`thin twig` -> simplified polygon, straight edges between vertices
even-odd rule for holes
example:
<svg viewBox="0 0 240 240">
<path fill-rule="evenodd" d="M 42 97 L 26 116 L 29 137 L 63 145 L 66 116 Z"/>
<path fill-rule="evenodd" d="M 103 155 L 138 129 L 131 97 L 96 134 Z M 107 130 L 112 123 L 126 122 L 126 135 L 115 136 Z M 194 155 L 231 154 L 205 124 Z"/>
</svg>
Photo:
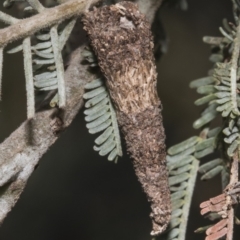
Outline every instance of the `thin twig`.
<svg viewBox="0 0 240 240">
<path fill-rule="evenodd" d="M 42 12 L 29 18 L 17 21 L 17 23 L 4 29 L 0 30 L 0 46 L 4 46 L 16 40 L 24 38 L 28 36 L 32 35 L 40 30 L 60 23 L 67 19 L 74 17 L 80 16 L 85 10 L 89 0 L 73 0 L 60 5 L 53 8 L 46 9 Z M 94 5 L 102 0 L 93 0 Z"/>
<path fill-rule="evenodd" d="M 2 78 L 3 64 L 3 52 L 4 48 L 0 48 L 0 101 L 2 98 Z"/>
<path fill-rule="evenodd" d="M 64 80 L 64 69 L 61 52 L 61 49 L 59 45 L 59 38 L 57 28 L 57 26 L 53 26 L 50 30 L 50 32 L 54 57 L 56 69 L 58 82 L 58 86 L 59 106 L 60 108 L 64 108 L 66 103 L 65 83 Z"/>
<path fill-rule="evenodd" d="M 20 21 L 18 19 L 11 16 L 1 11 L 0 12 L 0 21 L 1 21 L 9 25 L 15 24 L 16 23 Z"/>
<path fill-rule="evenodd" d="M 238 182 L 238 171 L 239 165 L 238 167 L 239 161 L 239 150 L 234 154 L 231 168 L 231 172 L 230 181 L 229 185 L 232 185 Z M 231 208 L 228 212 L 228 230 L 226 240 L 232 240 L 233 238 L 234 220 L 234 209 L 232 205 Z M 227 196 L 227 203 L 231 203 L 231 196 Z"/>
<path fill-rule="evenodd" d="M 238 61 L 239 57 L 240 41 L 240 24 L 237 28 L 236 37 L 234 40 L 234 47 L 232 55 L 231 64 L 231 95 L 233 106 L 233 110 L 235 114 L 240 115 L 237 104 L 237 93 L 236 88 L 237 90 L 237 77 Z"/>
<path fill-rule="evenodd" d="M 38 11 L 36 12 L 42 12 L 44 9 L 45 11 L 45 9 L 41 3 L 37 0 L 27 0 L 27 1 L 32 8 L 36 10 Z"/>
<path fill-rule="evenodd" d="M 33 77 L 32 58 L 31 45 L 31 41 L 30 37 L 28 37 L 23 40 L 23 46 L 24 64 L 24 68 L 26 85 L 27 103 L 27 115 L 28 119 L 32 119 L 34 117 L 35 113 L 35 103 L 34 90 Z"/>
</svg>

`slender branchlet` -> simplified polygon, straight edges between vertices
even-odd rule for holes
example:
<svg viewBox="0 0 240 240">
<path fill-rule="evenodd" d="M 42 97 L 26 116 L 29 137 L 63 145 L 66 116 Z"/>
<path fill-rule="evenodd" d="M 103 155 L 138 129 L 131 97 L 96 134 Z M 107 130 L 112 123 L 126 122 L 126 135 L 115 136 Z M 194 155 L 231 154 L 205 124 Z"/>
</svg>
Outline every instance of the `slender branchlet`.
<svg viewBox="0 0 240 240">
<path fill-rule="evenodd" d="M 20 21 L 18 19 L 11 16 L 1 11 L 0 12 L 0 21 L 1 21 L 9 25 L 15 24 L 16 23 Z"/>
<path fill-rule="evenodd" d="M 237 86 L 237 77 L 238 65 L 240 46 L 240 25 L 238 25 L 236 34 L 236 38 L 234 40 L 234 47 L 232 55 L 231 64 L 231 71 L 230 75 L 231 81 L 231 93 L 233 106 L 233 110 L 236 115 L 240 115 L 240 114 L 237 103 L 237 90 L 236 92 Z"/>
<path fill-rule="evenodd" d="M 229 207 L 230 205 L 230 209 L 228 211 L 228 220 L 227 235 L 226 240 L 231 240 L 233 239 L 234 221 L 235 216 L 234 211 L 234 207 L 232 204 L 232 200 L 231 196 L 227 196 L 227 200 L 226 202 Z M 239 162 L 239 147 L 232 158 L 231 173 L 231 174 L 229 186 L 234 186 L 238 181 Z"/>
<path fill-rule="evenodd" d="M 0 48 L 0 101 L 2 98 L 2 79 L 3 65 L 3 52 L 4 48 Z"/>
<path fill-rule="evenodd" d="M 58 90 L 59 102 L 58 104 L 60 108 L 64 108 L 66 103 L 65 83 L 64 80 L 64 69 L 62 57 L 61 53 L 61 49 L 59 45 L 59 38 L 57 28 L 57 26 L 53 26 L 52 28 L 51 26 L 50 33 L 51 37 L 52 45 L 54 56 L 55 64 L 57 73 L 58 85 Z"/>
<path fill-rule="evenodd" d="M 27 0 L 27 1 L 31 7 L 35 10 L 40 13 L 41 12 L 46 9 L 44 7 L 38 0 Z"/>
<path fill-rule="evenodd" d="M 86 0 L 72 0 L 60 5 L 53 8 L 46 9 L 40 13 L 26 19 L 20 20 L 13 25 L 6 28 L 0 30 L 0 46 L 4 46 L 16 40 L 26 38 L 24 37 L 30 36 L 42 29 L 55 25 L 59 24 L 65 20 L 73 17 L 77 17 L 81 15 L 85 11 L 88 1 Z M 4 15 L 6 17 L 4 21 L 13 21 L 8 15 Z M 102 0 L 93 0 L 91 4 L 96 4 Z M 3 17 L 3 13 L 2 16 Z"/>
<path fill-rule="evenodd" d="M 34 92 L 33 75 L 32 60 L 31 43 L 31 39 L 30 37 L 23 39 L 23 46 L 24 64 L 24 68 L 26 85 L 27 101 L 27 115 L 28 119 L 30 119 L 34 117 L 35 113 L 35 103 Z"/>
</svg>

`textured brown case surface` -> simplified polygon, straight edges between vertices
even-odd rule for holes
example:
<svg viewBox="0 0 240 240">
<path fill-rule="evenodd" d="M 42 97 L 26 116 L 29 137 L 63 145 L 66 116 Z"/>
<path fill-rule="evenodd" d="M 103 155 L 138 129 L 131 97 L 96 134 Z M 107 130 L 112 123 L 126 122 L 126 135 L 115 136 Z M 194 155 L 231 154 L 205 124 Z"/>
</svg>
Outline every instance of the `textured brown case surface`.
<svg viewBox="0 0 240 240">
<path fill-rule="evenodd" d="M 166 164 L 165 137 L 161 113 L 161 103 L 158 97 L 156 88 L 157 80 L 157 76 L 155 62 L 153 54 L 153 41 L 150 24 L 147 21 L 144 15 L 140 13 L 136 5 L 130 2 L 123 2 L 110 6 L 105 6 L 87 13 L 83 17 L 84 28 L 87 32 L 94 50 L 97 56 L 101 70 L 105 77 L 107 86 L 117 113 L 117 118 L 126 141 L 128 151 L 133 161 L 135 172 L 150 203 L 152 211 L 150 215 L 153 223 L 153 229 L 151 233 L 154 236 L 159 234 L 165 230 L 170 220 L 171 213 L 170 194 L 168 183 L 168 174 Z"/>
</svg>

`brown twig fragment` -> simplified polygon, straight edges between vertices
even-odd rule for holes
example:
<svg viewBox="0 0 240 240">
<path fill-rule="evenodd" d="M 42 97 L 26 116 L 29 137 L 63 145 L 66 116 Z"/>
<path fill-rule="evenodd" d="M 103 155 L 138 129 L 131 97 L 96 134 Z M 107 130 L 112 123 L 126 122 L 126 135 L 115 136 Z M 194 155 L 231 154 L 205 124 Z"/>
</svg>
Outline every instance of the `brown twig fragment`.
<svg viewBox="0 0 240 240">
<path fill-rule="evenodd" d="M 132 158 L 136 174 L 151 204 L 152 211 L 150 215 L 153 222 L 153 228 L 151 235 L 155 236 L 163 232 L 169 223 L 171 210 L 170 195 L 168 184 L 168 175 L 166 166 L 165 135 L 162 122 L 161 109 L 161 104 L 157 95 L 156 84 L 157 74 L 153 54 L 153 42 L 149 24 L 144 16 L 139 10 L 135 4 L 128 2 L 123 2 L 118 4 L 101 8 L 85 14 L 83 18 L 84 26 L 88 33 L 91 43 L 99 61 L 99 65 L 106 78 L 106 83 L 117 112 L 117 118 L 126 141 L 128 151 Z"/>
<path fill-rule="evenodd" d="M 88 0 L 70 0 L 65 3 L 60 5 L 53 8 L 46 9 L 40 13 L 28 18 L 22 20 L 16 21 L 16 23 L 6 28 L 0 30 L 0 47 L 5 46 L 11 42 L 20 39 L 30 36 L 42 29 L 52 26 L 56 24 L 59 24 L 65 20 L 73 17 L 77 17 L 81 15 L 86 9 L 89 4 Z M 96 4 L 102 0 L 92 0 L 92 4 Z"/>
</svg>

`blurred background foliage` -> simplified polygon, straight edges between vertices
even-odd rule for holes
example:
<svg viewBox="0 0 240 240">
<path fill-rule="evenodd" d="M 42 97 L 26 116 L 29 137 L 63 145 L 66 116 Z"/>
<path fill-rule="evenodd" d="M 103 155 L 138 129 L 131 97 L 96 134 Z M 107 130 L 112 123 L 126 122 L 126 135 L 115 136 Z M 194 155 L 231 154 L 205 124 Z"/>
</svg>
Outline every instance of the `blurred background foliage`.
<svg viewBox="0 0 240 240">
<path fill-rule="evenodd" d="M 125 151 L 124 156 L 115 164 L 100 156 L 93 149 L 93 143 L 95 136 L 88 134 L 83 117 L 83 111 L 81 111 L 72 124 L 62 135 L 55 145 L 43 157 L 37 169 L 31 177 L 25 190 L 12 212 L 7 217 L 0 229 L 0 240 L 60 240 L 64 239 L 79 240 L 150 240 L 151 222 L 149 218 L 150 207 L 134 173 L 131 162 Z M 158 91 L 163 104 L 163 112 L 164 122 L 167 138 L 166 143 L 168 147 L 199 133 L 192 128 L 192 122 L 198 118 L 201 109 L 194 106 L 193 102 L 198 98 L 197 93 L 188 87 L 190 81 L 205 76 L 212 65 L 208 60 L 210 53 L 209 45 L 203 44 L 202 36 L 220 36 L 219 28 L 224 17 L 232 21 L 232 5 L 230 0 L 188 0 L 189 7 L 187 11 L 166 7 L 162 8 L 160 15 L 167 35 L 168 51 L 158 62 Z M 2 101 L 0 105 L 0 142 L 7 137 L 26 119 L 25 90 L 23 71 L 22 54 L 6 55 L 4 66 L 3 91 Z M 194 194 L 186 240 L 192 239 L 197 240 L 204 239 L 204 235 L 197 235 L 192 232 L 199 227 L 210 223 L 199 215 L 199 205 L 202 201 L 221 193 L 220 179 L 218 177 L 208 182 L 197 182 L 197 190 Z M 240 231 L 236 229 L 235 234 L 235 239 L 239 239 Z"/>
</svg>

